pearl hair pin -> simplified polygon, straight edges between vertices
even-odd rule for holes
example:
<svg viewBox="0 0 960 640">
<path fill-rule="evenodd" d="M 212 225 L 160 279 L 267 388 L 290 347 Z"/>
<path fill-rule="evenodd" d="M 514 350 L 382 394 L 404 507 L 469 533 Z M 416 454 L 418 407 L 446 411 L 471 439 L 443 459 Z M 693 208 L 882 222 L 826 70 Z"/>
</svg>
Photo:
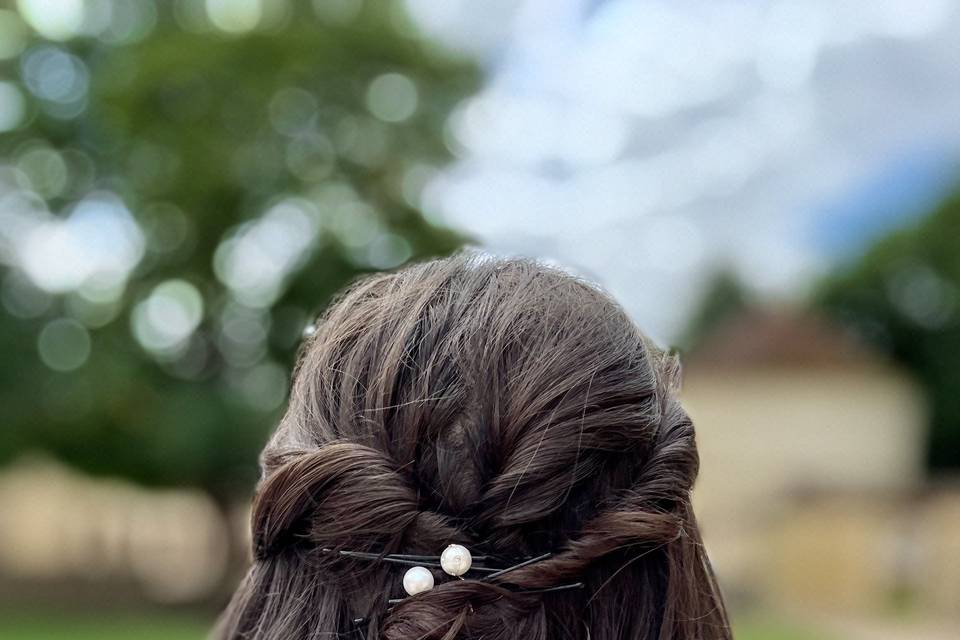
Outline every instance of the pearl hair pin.
<svg viewBox="0 0 960 640">
<path fill-rule="evenodd" d="M 450 544 L 445 548 L 440 557 L 440 566 L 444 572 L 451 576 L 462 577 L 472 567 L 472 555 L 466 547 L 458 544 Z M 424 566 L 413 566 L 405 572 L 402 583 L 404 589 L 408 595 L 413 596 L 432 589 L 435 583 L 432 572 Z"/>
<path fill-rule="evenodd" d="M 473 560 L 486 561 L 488 556 L 473 556 L 467 548 L 458 544 L 450 544 L 443 551 L 439 557 L 407 554 L 379 554 L 345 550 L 321 549 L 325 552 L 338 554 L 345 557 L 412 565 L 405 573 L 402 580 L 403 589 L 410 597 L 432 590 L 435 585 L 434 573 L 427 567 L 440 568 L 448 575 L 460 578 L 471 570 L 488 574 L 480 581 L 487 582 L 511 572 L 549 558 L 552 554 L 548 553 L 529 558 L 517 564 L 504 568 L 473 566 Z M 525 590 L 524 593 L 548 593 L 580 588 L 585 586 L 580 582 L 546 588 Z M 402 597 L 386 601 L 392 606 L 403 602 Z M 367 618 L 359 618 L 352 620 L 356 624 L 363 624 Z"/>
<path fill-rule="evenodd" d="M 434 587 L 434 576 L 430 570 L 421 566 L 414 566 L 407 570 L 404 575 L 402 582 L 404 590 L 411 596 L 430 590 Z"/>
<path fill-rule="evenodd" d="M 463 546 L 458 544 L 450 544 L 445 548 L 440 557 L 440 562 L 442 570 L 449 575 L 459 577 L 463 575 L 469 571 L 472 565 L 472 556 L 469 550 Z"/>
</svg>

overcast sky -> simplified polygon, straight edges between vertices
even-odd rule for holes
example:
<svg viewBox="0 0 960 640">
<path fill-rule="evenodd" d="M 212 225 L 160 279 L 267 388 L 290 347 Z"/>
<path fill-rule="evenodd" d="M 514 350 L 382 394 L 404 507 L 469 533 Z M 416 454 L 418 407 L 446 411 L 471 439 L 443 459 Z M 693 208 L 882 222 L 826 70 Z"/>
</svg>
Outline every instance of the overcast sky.
<svg viewBox="0 0 960 640">
<path fill-rule="evenodd" d="M 496 0 L 488 2 L 408 0 L 415 18 L 434 36 L 477 57 L 490 72 L 485 90 L 462 105 L 450 123 L 449 134 L 460 158 L 431 182 L 423 198 L 429 214 L 474 234 L 493 251 L 533 255 L 556 260 L 600 282 L 616 295 L 648 333 L 663 342 L 677 336 L 708 275 L 723 264 L 733 267 L 756 289 L 774 298 L 796 298 L 825 268 L 860 251 L 871 238 L 931 205 L 955 176 L 960 143 L 960 0 L 800 0 L 783 2 L 600 0 Z"/>
</svg>

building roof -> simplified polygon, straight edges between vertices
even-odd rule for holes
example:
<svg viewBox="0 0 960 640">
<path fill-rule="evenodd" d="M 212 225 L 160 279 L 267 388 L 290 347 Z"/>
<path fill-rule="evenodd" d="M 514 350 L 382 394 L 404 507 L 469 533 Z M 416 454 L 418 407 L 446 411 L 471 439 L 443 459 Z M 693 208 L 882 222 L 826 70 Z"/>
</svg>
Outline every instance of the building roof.
<svg viewBox="0 0 960 640">
<path fill-rule="evenodd" d="M 882 352 L 866 344 L 851 332 L 828 318 L 807 311 L 763 308 L 751 308 L 719 324 L 684 360 L 686 368 L 749 368 L 758 367 L 825 368 L 875 368 L 886 363 L 886 357 Z"/>
</svg>

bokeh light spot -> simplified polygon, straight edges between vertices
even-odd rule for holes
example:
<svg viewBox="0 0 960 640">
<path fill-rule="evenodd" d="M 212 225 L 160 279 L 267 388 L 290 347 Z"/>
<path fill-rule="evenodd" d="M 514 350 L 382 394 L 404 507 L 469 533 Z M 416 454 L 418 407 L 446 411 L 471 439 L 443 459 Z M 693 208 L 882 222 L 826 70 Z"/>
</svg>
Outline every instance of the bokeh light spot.
<svg viewBox="0 0 960 640">
<path fill-rule="evenodd" d="M 109 20 L 99 34 L 100 40 L 113 45 L 129 44 L 140 41 L 149 35 L 157 23 L 157 9 L 155 3 L 151 0 L 125 0 L 121 2 L 112 2 L 108 4 L 108 12 Z"/>
<path fill-rule="evenodd" d="M 85 5 L 84 0 L 18 0 L 18 8 L 25 21 L 44 37 L 53 40 L 66 40 L 78 34 L 82 29 L 85 18 Z"/>
<path fill-rule="evenodd" d="M 26 45 L 27 39 L 27 31 L 25 25 L 15 11 L 0 9 L 0 60 L 9 59 L 13 58 L 20 54 Z"/>
<path fill-rule="evenodd" d="M 79 292 L 66 295 L 65 306 L 71 317 L 75 318 L 85 326 L 91 328 L 97 328 L 105 326 L 115 319 L 121 311 L 122 307 L 118 299 L 104 302 L 91 300 Z"/>
<path fill-rule="evenodd" d="M 225 32 L 238 34 L 250 31 L 256 28 L 260 22 L 263 15 L 262 0 L 206 0 L 206 9 L 209 20 L 215 27 Z"/>
<path fill-rule="evenodd" d="M 17 247 L 20 266 L 38 287 L 52 293 L 64 293 L 75 289 L 94 276 L 111 279 L 115 282 L 125 282 L 131 270 L 139 263 L 144 251 L 144 239 L 140 229 L 125 206 L 115 195 L 105 192 L 93 193 L 76 205 L 66 219 L 56 218 L 34 226 Z"/>
<path fill-rule="evenodd" d="M 417 163 L 405 170 L 401 179 L 401 195 L 405 203 L 413 209 L 421 209 L 423 204 L 423 193 L 428 183 L 435 178 L 438 172 L 436 168 L 422 163 Z"/>
<path fill-rule="evenodd" d="M 410 118 L 416 111 L 418 104 L 418 92 L 416 86 L 411 79 L 404 75 L 396 73 L 388 73 L 379 76 L 370 83 L 366 97 L 367 106 L 373 115 L 386 122 L 401 122 Z"/>
<path fill-rule="evenodd" d="M 11 131 L 19 126 L 23 120 L 26 112 L 26 102 L 22 93 L 14 84 L 8 82 L 0 81 L 0 132 Z"/>
<path fill-rule="evenodd" d="M 347 247 L 353 249 L 366 247 L 376 238 L 381 226 L 377 212 L 372 206 L 360 201 L 350 201 L 337 207 L 331 222 L 333 230 L 339 240 Z"/>
<path fill-rule="evenodd" d="M 27 149 L 19 156 L 17 164 L 18 168 L 28 176 L 33 190 L 46 199 L 51 199 L 61 194 L 67 186 L 69 177 L 67 166 L 62 157 L 58 152 L 44 145 L 38 145 Z"/>
<path fill-rule="evenodd" d="M 265 307 L 271 305 L 280 294 L 286 277 L 303 263 L 320 232 L 319 211 L 306 200 L 291 198 L 274 205 L 261 218 L 237 227 L 218 247 L 214 256 L 214 270 L 218 278 L 229 288 L 237 300 L 251 307 Z"/>
<path fill-rule="evenodd" d="M 79 297 L 91 303 L 103 305 L 110 304 L 118 301 L 122 296 L 124 289 L 124 282 L 119 282 L 108 274 L 99 273 L 92 275 L 85 280 L 76 291 Z"/>
<path fill-rule="evenodd" d="M 41 360 L 50 368 L 57 371 L 65 372 L 75 370 L 84 364 L 90 355 L 91 345 L 89 333 L 83 325 L 72 319 L 61 318 L 50 322 L 44 327 L 38 338 L 37 347 Z"/>
<path fill-rule="evenodd" d="M 132 327 L 135 336 L 142 346 L 149 351 L 160 354 L 166 354 L 179 350 L 199 325 L 203 317 L 203 299 L 196 287 L 184 280 L 174 279 L 163 282 L 156 286 L 148 297 L 136 306 L 132 315 Z"/>
<path fill-rule="evenodd" d="M 251 366 L 262 360 L 266 352 L 266 341 L 270 316 L 260 309 L 254 309 L 235 303 L 227 304 L 221 314 L 218 338 L 218 345 L 223 356 L 231 365 L 239 367 Z"/>
<path fill-rule="evenodd" d="M 380 235 L 370 243 L 367 249 L 367 259 L 369 264 L 376 269 L 389 269 L 399 266 L 408 260 L 412 254 L 412 250 L 408 241 L 401 236 L 393 233 L 386 233 Z"/>
<path fill-rule="evenodd" d="M 887 284 L 887 296 L 898 311 L 916 324 L 929 330 L 937 330 L 949 324 L 954 318 L 957 305 L 957 291 L 951 283 L 931 267 L 923 264 L 909 263 L 894 271 Z"/>
<path fill-rule="evenodd" d="M 36 96 L 44 102 L 44 107 L 52 116 L 63 118 L 75 117 L 85 108 L 89 81 L 89 73 L 84 63 L 77 57 L 55 46 L 41 46 L 28 51 L 22 59 L 21 65 L 22 77 L 28 89 Z"/>
</svg>

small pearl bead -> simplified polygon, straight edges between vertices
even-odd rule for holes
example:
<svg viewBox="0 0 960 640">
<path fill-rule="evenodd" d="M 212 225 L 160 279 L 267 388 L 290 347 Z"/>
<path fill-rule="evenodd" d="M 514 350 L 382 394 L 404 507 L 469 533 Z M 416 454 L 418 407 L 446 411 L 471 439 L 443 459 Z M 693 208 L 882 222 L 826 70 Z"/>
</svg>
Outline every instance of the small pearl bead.
<svg viewBox="0 0 960 640">
<path fill-rule="evenodd" d="M 403 578 L 403 588 L 408 594 L 412 596 L 422 592 L 430 590 L 434 587 L 434 579 L 433 575 L 427 568 L 420 566 L 415 566 L 406 571 Z"/>
<path fill-rule="evenodd" d="M 468 549 L 461 545 L 457 544 L 451 544 L 445 548 L 441 555 L 440 562 L 442 568 L 445 573 L 454 576 L 461 576 L 469 571 L 472 565 L 472 556 Z"/>
</svg>

